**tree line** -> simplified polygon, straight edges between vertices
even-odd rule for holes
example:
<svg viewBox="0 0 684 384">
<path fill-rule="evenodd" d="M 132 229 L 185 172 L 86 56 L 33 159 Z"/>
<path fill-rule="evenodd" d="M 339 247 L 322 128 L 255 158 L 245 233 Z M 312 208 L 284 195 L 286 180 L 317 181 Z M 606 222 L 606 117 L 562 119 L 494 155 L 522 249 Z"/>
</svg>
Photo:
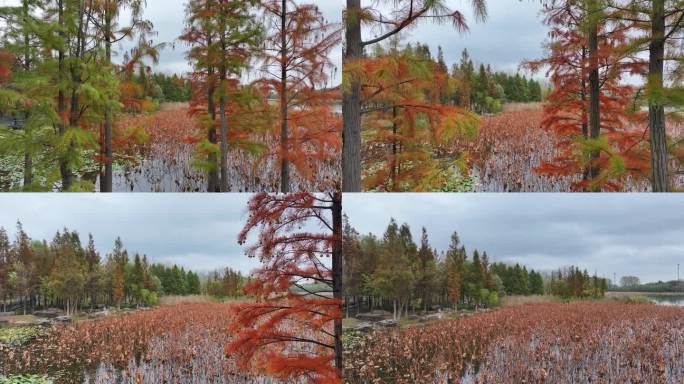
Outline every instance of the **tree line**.
<svg viewBox="0 0 684 384">
<path fill-rule="evenodd" d="M 346 217 L 343 234 L 344 273 L 343 286 L 347 316 L 352 311 L 390 309 L 397 319 L 412 312 L 426 312 L 433 308 L 455 308 L 490 307 L 498 305 L 501 295 L 553 295 L 563 297 L 602 297 L 607 287 L 607 281 L 574 267 L 552 273 L 550 277 L 544 277 L 542 273 L 518 264 L 491 263 L 487 252 L 474 251 L 468 253 L 457 232 L 452 233 L 448 250 L 440 252 L 430 245 L 427 230 L 422 228 L 419 244 L 414 242 L 410 227 L 406 224 L 400 225 L 392 218 L 381 238 L 373 234 L 359 235 Z"/>
<path fill-rule="evenodd" d="M 139 71 L 127 73 L 124 77 L 119 87 L 121 104 L 122 104 L 121 112 L 137 114 L 138 113 L 151 113 L 155 112 L 159 109 L 160 103 L 167 102 L 189 102 L 191 95 L 190 82 L 183 77 L 176 74 L 169 75 L 162 73 L 152 73 L 149 67 L 142 66 Z"/>
<path fill-rule="evenodd" d="M 541 84 L 536 80 L 517 73 L 513 75 L 503 72 L 494 72 L 489 64 L 481 63 L 477 68 L 466 49 L 462 51 L 460 62 L 452 64 L 450 73 L 444 58 L 441 45 L 438 49 L 437 63 L 440 70 L 449 76 L 451 87 L 444 101 L 465 107 L 480 114 L 495 113 L 501 111 L 503 104 L 514 102 L 524 103 L 531 102 L 541 102 L 543 98 L 543 90 Z M 426 45 L 422 48 L 429 53 L 429 49 Z"/>
<path fill-rule="evenodd" d="M 202 293 L 211 296 L 219 298 L 232 297 L 239 297 L 244 295 L 243 289 L 249 282 L 248 277 L 243 276 L 242 273 L 231 268 L 224 268 L 226 269 L 210 272 L 203 280 L 202 289 Z"/>
<path fill-rule="evenodd" d="M 684 284 L 681 280 L 661 281 L 646 283 L 641 283 L 640 279 L 636 276 L 623 276 L 620 280 L 620 284 L 610 286 L 610 291 L 639 292 L 684 292 Z"/>
<path fill-rule="evenodd" d="M 218 297 L 241 296 L 246 279 L 241 273 L 228 268 L 209 273 L 205 278 L 197 273 L 175 265 L 169 266 L 157 263 L 150 263 L 146 255 L 130 254 L 120 238 L 116 239 L 112 250 L 102 256 L 95 246 L 93 236 L 89 234 L 87 244 L 82 243 L 79 233 L 65 229 L 57 232 L 51 241 L 31 239 L 18 221 L 15 240 L 10 240 L 5 229 L 0 227 L 0 299 L 3 309 L 22 310 L 25 314 L 39 308 L 58 307 L 70 314 L 82 309 L 108 307 L 128 307 L 155 305 L 161 295 L 193 295 L 202 293 Z"/>
<path fill-rule="evenodd" d="M 586 270 L 583 271 L 576 267 L 571 267 L 552 272 L 549 280 L 547 289 L 550 294 L 566 298 L 599 298 L 603 297 L 609 286 L 609 282 L 606 278 L 601 278 L 596 275 L 590 276 Z"/>
<path fill-rule="evenodd" d="M 525 103 L 542 101 L 544 92 L 540 82 L 519 73 L 511 74 L 500 71 L 494 72 L 490 64 L 484 63 L 476 64 L 471 57 L 467 49 L 463 49 L 459 63 L 449 65 L 445 59 L 442 47 L 438 46 L 437 56 L 433 55 L 428 44 L 418 43 L 414 45 L 410 43 L 404 47 L 397 50 L 393 48 L 388 50 L 380 46 L 375 48 L 371 58 L 387 54 L 401 54 L 405 52 L 410 52 L 421 60 L 432 62 L 430 68 L 439 73 L 444 80 L 443 84 L 432 84 L 444 89 L 438 89 L 440 103 L 447 105 L 456 105 L 480 114 L 495 113 L 501 111 L 503 104 L 514 102 Z M 396 39 L 390 39 L 388 43 L 392 46 L 397 43 Z"/>
</svg>

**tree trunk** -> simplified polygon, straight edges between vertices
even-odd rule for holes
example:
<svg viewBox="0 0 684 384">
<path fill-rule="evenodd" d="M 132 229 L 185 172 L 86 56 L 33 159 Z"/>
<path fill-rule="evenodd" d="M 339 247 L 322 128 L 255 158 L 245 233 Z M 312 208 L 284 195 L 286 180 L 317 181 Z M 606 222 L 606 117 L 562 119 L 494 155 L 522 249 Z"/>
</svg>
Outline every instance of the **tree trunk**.
<svg viewBox="0 0 684 384">
<path fill-rule="evenodd" d="M 220 95 L 220 130 L 221 136 L 220 153 L 221 157 L 220 162 L 220 192 L 228 192 L 229 188 L 227 167 L 228 147 L 228 142 L 227 138 L 228 132 L 226 110 L 226 96 L 223 88 L 224 84 L 222 80 L 221 84 Z"/>
<path fill-rule="evenodd" d="M 58 91 L 58 107 L 57 105 L 58 118 L 57 129 L 60 136 L 64 136 L 66 132 L 66 102 L 64 89 L 61 86 Z M 73 176 L 67 160 L 65 156 L 60 156 L 59 162 L 60 174 L 62 181 L 62 190 L 66 191 L 70 189 L 73 182 Z M 58 52 L 58 84 L 63 82 L 65 67 L 65 58 L 64 47 L 60 45 Z M 62 38 L 66 37 L 63 31 L 64 25 L 64 7 L 63 0 L 58 0 L 58 23 L 61 29 L 59 34 Z"/>
<path fill-rule="evenodd" d="M 581 73 L 582 81 L 580 93 L 580 98 L 583 106 L 582 117 L 582 121 L 581 126 L 583 139 L 588 139 L 590 135 L 589 136 L 588 112 L 587 108 L 588 104 L 587 96 L 588 92 L 587 80 L 585 76 L 584 69 L 582 69 Z M 582 171 L 582 177 L 583 181 L 589 181 L 590 167 L 585 167 Z M 582 62 L 585 62 L 587 55 L 587 48 L 586 46 L 582 48 Z"/>
<path fill-rule="evenodd" d="M 220 192 L 229 192 L 227 161 L 228 153 L 228 125 L 226 113 L 226 95 L 227 65 L 226 60 L 227 48 L 225 32 L 226 21 L 222 16 L 219 22 L 219 41 L 223 55 L 219 69 L 220 82 L 219 87 L 220 132 L 221 136 L 220 141 Z M 222 4 L 226 0 L 221 0 Z"/>
<path fill-rule="evenodd" d="M 28 149 L 26 149 L 24 155 L 24 167 L 23 184 L 24 188 L 32 183 L 33 176 L 32 169 L 32 158 L 31 154 Z"/>
<path fill-rule="evenodd" d="M 393 106 L 392 111 L 393 120 L 392 127 L 393 136 L 392 143 L 392 160 L 390 165 L 391 169 L 391 192 L 398 192 L 397 177 L 398 176 L 397 161 L 398 149 L 396 137 L 398 131 L 397 114 L 397 106 Z"/>
<path fill-rule="evenodd" d="M 80 119 L 80 99 L 77 90 L 82 81 L 82 71 L 80 64 L 83 60 L 85 49 L 86 40 L 84 28 L 85 5 L 80 1 L 78 11 L 78 27 L 76 39 L 76 51 L 72 54 L 80 63 L 70 63 L 70 71 L 71 79 L 74 84 L 71 90 L 69 120 L 69 127 L 73 128 L 78 126 Z M 70 156 L 74 150 L 75 145 L 73 141 L 68 143 L 68 151 Z M 67 171 L 71 176 L 72 180 L 69 184 L 70 186 L 73 181 L 73 174 L 71 170 Z"/>
<path fill-rule="evenodd" d="M 112 108 L 107 104 L 105 111 L 104 134 L 104 140 L 103 144 L 104 148 L 103 154 L 104 166 L 104 173 L 101 177 L 100 192 L 112 192 L 113 186 L 113 153 L 112 149 L 113 131 L 113 115 Z M 110 37 L 112 32 L 111 19 L 111 14 L 109 8 L 109 0 L 105 0 L 105 42 L 106 66 L 111 66 L 111 39 Z"/>
<path fill-rule="evenodd" d="M 582 79 L 582 83 L 580 93 L 580 98 L 584 107 L 586 107 L 587 97 L 587 86 L 586 79 L 584 76 L 584 71 L 583 69 L 581 75 Z M 582 134 L 585 139 L 589 137 L 589 132 L 588 123 L 586 120 L 586 115 L 582 115 Z M 582 52 L 582 61 L 585 62 L 587 54 L 586 51 L 586 47 L 583 47 Z M 583 109 L 584 113 L 586 113 L 586 109 Z"/>
<path fill-rule="evenodd" d="M 214 72 L 213 66 L 208 68 L 209 85 L 207 89 L 207 111 L 209 115 L 211 123 L 208 132 L 208 138 L 209 142 L 215 145 L 218 141 L 215 125 L 216 115 L 216 110 L 214 101 L 215 91 L 213 80 Z M 218 162 L 216 153 L 212 151 L 208 156 L 209 167 L 208 174 L 208 186 L 207 188 L 208 192 L 219 192 Z M 211 45 L 211 38 L 208 39 L 208 44 Z"/>
<path fill-rule="evenodd" d="M 23 184 L 24 188 L 32 183 L 33 176 L 32 167 L 32 156 L 27 146 L 24 153 L 24 177 Z M 23 31 L 24 45 L 24 58 L 23 69 L 28 73 L 30 70 L 30 38 L 28 29 L 25 27 Z M 24 25 L 28 25 L 29 15 L 29 0 L 23 0 L 22 4 L 23 8 L 23 19 Z M 25 116 L 26 120 L 23 128 L 26 135 L 28 136 L 28 124 L 29 112 L 27 111 Z"/>
<path fill-rule="evenodd" d="M 361 85 L 358 80 L 352 79 L 348 90 L 343 93 L 343 140 L 342 163 L 342 188 L 344 192 L 361 192 Z M 360 14 L 361 9 L 360 0 L 347 0 L 346 31 L 344 65 L 348 65 L 362 57 L 362 49 Z"/>
<path fill-rule="evenodd" d="M 341 302 L 342 296 L 342 264 L 343 260 L 342 237 L 343 220 L 342 217 L 342 194 L 336 191 L 333 196 L 332 213 L 332 223 L 334 240 L 332 248 L 332 267 L 333 289 L 333 297 Z M 343 350 L 341 336 L 342 338 L 342 319 L 338 318 L 334 320 L 335 350 L 335 364 L 338 369 L 343 370 L 342 359 Z M 342 310 L 340 303 L 340 311 Z"/>
<path fill-rule="evenodd" d="M 280 171 L 281 187 L 281 192 L 286 193 L 290 192 L 290 186 L 289 163 L 287 159 L 288 149 L 288 119 L 287 74 L 287 36 L 286 32 L 287 24 L 287 0 L 282 0 L 281 13 L 281 76 L 280 80 L 281 84 L 280 97 L 281 133 L 280 141 L 281 151 L 281 167 Z"/>
<path fill-rule="evenodd" d="M 207 68 L 208 77 L 207 98 L 207 109 L 211 122 L 208 132 L 208 138 L 209 142 L 215 145 L 218 141 L 215 125 L 216 117 L 216 109 L 214 100 L 215 92 L 215 87 L 214 78 L 215 68 L 210 65 Z M 208 192 L 220 192 L 218 164 L 217 154 L 213 151 L 208 154 L 209 167 L 208 174 Z M 212 36 L 210 33 L 207 37 L 207 47 L 212 46 L 213 42 Z M 210 3 L 207 3 L 207 7 L 210 7 Z M 211 9 L 206 10 L 211 11 Z"/>
<path fill-rule="evenodd" d="M 659 96 L 664 86 L 664 71 L 665 37 L 666 26 L 665 21 L 665 0 L 652 0 L 652 33 L 649 51 L 649 89 L 657 95 L 649 100 L 649 124 L 651 144 L 652 188 L 653 192 L 669 192 L 668 155 L 665 115 L 665 109 L 662 101 Z"/>
<path fill-rule="evenodd" d="M 590 0 L 589 13 L 588 17 L 592 18 L 593 20 L 589 28 L 589 55 L 590 63 L 589 86 L 590 97 L 589 104 L 589 131 L 591 139 L 598 139 L 600 135 L 600 126 L 601 122 L 600 111 L 600 80 L 598 50 L 599 49 L 598 34 L 598 22 L 594 13 L 598 12 L 598 5 L 595 0 Z M 600 151 L 593 151 L 591 154 L 591 161 L 588 178 L 591 181 L 598 176 L 599 170 L 596 163 L 600 155 Z"/>
</svg>

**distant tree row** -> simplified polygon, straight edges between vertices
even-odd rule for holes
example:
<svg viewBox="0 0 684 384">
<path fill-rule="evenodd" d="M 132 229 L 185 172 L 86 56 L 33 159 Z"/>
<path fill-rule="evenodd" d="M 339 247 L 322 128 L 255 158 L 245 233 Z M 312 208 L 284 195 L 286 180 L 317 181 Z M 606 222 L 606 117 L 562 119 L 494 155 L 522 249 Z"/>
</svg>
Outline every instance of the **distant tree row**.
<svg viewBox="0 0 684 384">
<path fill-rule="evenodd" d="M 620 279 L 620 286 L 611 286 L 610 289 L 614 291 L 646 292 L 684 292 L 684 282 L 675 280 L 665 282 L 661 281 L 642 284 L 637 276 L 625 276 Z"/>
<path fill-rule="evenodd" d="M 201 293 L 201 285 L 199 276 L 195 272 L 187 271 L 182 267 L 176 265 L 168 266 L 161 264 L 153 264 L 149 266 L 149 274 L 158 279 L 160 284 L 156 287 L 161 294 L 170 295 L 192 295 Z"/>
<path fill-rule="evenodd" d="M 62 308 L 69 314 L 86 307 L 155 305 L 160 294 L 200 294 L 200 280 L 197 274 L 174 265 L 170 267 L 158 264 L 150 265 L 146 256 L 135 253 L 131 258 L 120 238 L 116 239 L 113 249 L 104 258 L 96 248 L 92 235 L 89 235 L 87 245 L 82 244 L 79 234 L 66 228 L 56 233 L 52 240 L 32 240 L 18 222 L 15 241 L 10 241 L 5 229 L 0 227 L 0 302 L 3 310 L 22 310 L 26 313 L 38 308 L 57 307 Z"/>
<path fill-rule="evenodd" d="M 189 102 L 191 94 L 190 82 L 186 79 L 175 74 L 169 75 L 162 73 L 152 73 L 150 68 L 144 65 L 139 65 L 139 70 L 127 69 L 121 76 L 120 94 L 122 106 L 122 112 L 131 113 L 144 113 L 155 112 L 158 108 L 160 103 L 165 102 Z"/>
<path fill-rule="evenodd" d="M 461 243 L 458 234 L 454 231 L 448 251 L 440 253 L 430 246 L 426 228 L 422 229 L 420 244 L 414 243 L 410 227 L 406 224 L 400 225 L 392 218 L 381 239 L 373 234 L 360 235 L 347 220 L 344 227 L 344 287 L 347 309 L 354 306 L 357 310 L 383 308 L 393 310 L 396 319 L 411 311 L 428 311 L 432 306 L 452 307 L 496 306 L 500 295 L 544 294 L 544 285 L 541 274 L 519 265 L 511 266 L 499 263 L 491 264 L 487 253 L 474 250 L 470 255 Z"/>
<path fill-rule="evenodd" d="M 419 43 L 413 47 L 410 43 L 404 48 L 397 51 L 392 48 L 388 50 L 377 46 L 373 55 L 377 56 L 389 53 L 396 54 L 411 54 L 420 60 L 432 63 L 431 67 L 440 74 L 439 78 L 443 78 L 445 82 L 433 84 L 439 94 L 439 100 L 440 104 L 458 106 L 480 114 L 500 112 L 503 103 L 520 102 L 518 103 L 540 102 L 544 99 L 542 85 L 536 80 L 517 73 L 511 74 L 504 72 L 494 72 L 490 64 L 482 63 L 478 65 L 474 63 L 467 49 L 463 50 L 459 63 L 453 63 L 450 69 L 445 60 L 442 48 L 438 47 L 437 57 L 433 56 L 428 45 Z M 390 40 L 390 47 L 397 42 Z"/>
<path fill-rule="evenodd" d="M 451 87 L 446 96 L 450 102 L 478 113 L 495 113 L 500 111 L 504 103 L 517 102 L 525 103 L 530 102 L 541 102 L 543 98 L 543 92 L 541 84 L 532 78 L 528 79 L 523 75 L 517 74 L 513 75 L 503 72 L 493 72 L 490 65 L 482 63 L 477 67 L 473 62 L 467 50 L 464 49 L 459 63 L 453 63 L 449 76 Z M 440 46 L 437 59 L 439 68 L 447 74 L 447 66 Z M 428 49 L 425 45 L 423 50 Z"/>
<path fill-rule="evenodd" d="M 208 274 L 202 288 L 202 293 L 212 296 L 221 298 L 228 297 L 237 297 L 243 295 L 243 291 L 248 279 L 239 272 L 230 268 L 226 268 L 223 270 L 216 270 Z"/>
<path fill-rule="evenodd" d="M 502 263 L 494 263 L 491 267 L 491 271 L 492 275 L 499 279 L 494 281 L 497 286 L 503 288 L 498 290 L 509 295 L 537 295 L 545 293 L 544 286 L 544 281 L 541 273 L 532 270 L 528 271 L 526 267 L 522 266 L 517 263 L 513 266 Z"/>
<path fill-rule="evenodd" d="M 575 267 L 568 268 L 559 270 L 552 273 L 550 279 L 548 286 L 549 293 L 554 295 L 563 297 L 588 298 L 588 297 L 597 298 L 603 297 L 608 288 L 608 279 L 600 278 L 596 275 L 590 276 L 586 270 L 583 271 Z"/>
<path fill-rule="evenodd" d="M 569 298 L 602 297 L 607 289 L 608 281 L 574 267 L 558 270 L 545 277 L 539 272 L 518 264 L 491 263 L 487 253 L 476 250 L 468 254 L 457 232 L 452 233 L 450 245 L 445 252 L 439 252 L 430 246 L 427 231 L 423 227 L 419 245 L 414 242 L 410 227 L 406 224 L 400 225 L 392 218 L 381 239 L 373 234 L 359 235 L 347 218 L 344 227 L 344 272 L 343 284 L 345 300 L 348 313 L 352 308 L 356 310 L 391 309 L 396 319 L 412 311 L 427 311 L 432 307 L 487 307 L 496 306 L 503 295 L 542 295 L 546 294 Z"/>
<path fill-rule="evenodd" d="M 176 74 L 169 75 L 162 73 L 156 73 L 152 75 L 152 80 L 159 89 L 160 92 L 156 92 L 154 96 L 159 99 L 166 102 L 186 102 L 190 100 L 191 92 L 190 84 L 188 80 Z"/>
</svg>

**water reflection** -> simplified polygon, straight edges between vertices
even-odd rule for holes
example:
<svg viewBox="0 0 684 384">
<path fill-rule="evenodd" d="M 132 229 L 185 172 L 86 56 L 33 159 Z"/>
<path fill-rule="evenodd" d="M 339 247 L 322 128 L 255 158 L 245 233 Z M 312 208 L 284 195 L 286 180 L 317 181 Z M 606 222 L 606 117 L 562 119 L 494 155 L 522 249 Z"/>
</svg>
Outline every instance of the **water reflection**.
<svg viewBox="0 0 684 384">
<path fill-rule="evenodd" d="M 665 305 L 684 306 L 684 292 L 683 294 L 669 295 L 646 295 L 649 299 L 657 304 L 661 305 Z"/>
</svg>

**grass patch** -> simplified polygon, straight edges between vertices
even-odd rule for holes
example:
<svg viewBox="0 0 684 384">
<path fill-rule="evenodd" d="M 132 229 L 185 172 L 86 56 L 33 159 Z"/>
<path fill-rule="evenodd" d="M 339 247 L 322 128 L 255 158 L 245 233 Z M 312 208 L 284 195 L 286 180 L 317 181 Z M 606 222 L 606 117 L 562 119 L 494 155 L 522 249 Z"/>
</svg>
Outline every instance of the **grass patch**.
<svg viewBox="0 0 684 384">
<path fill-rule="evenodd" d="M 500 302 L 500 307 L 511 307 L 529 304 L 554 303 L 561 301 L 558 297 L 549 295 L 529 295 L 527 296 L 505 296 L 501 297 Z"/>
<path fill-rule="evenodd" d="M 7 320 L 10 324 L 23 323 L 32 323 L 36 321 L 37 317 L 33 315 L 13 315 L 11 316 L 3 316 L 2 318 L 3 320 Z"/>
<path fill-rule="evenodd" d="M 343 328 L 352 328 L 357 326 L 359 322 L 356 318 L 349 317 L 347 318 L 343 318 L 342 320 L 342 324 Z"/>
<path fill-rule="evenodd" d="M 645 304 L 652 303 L 652 300 L 646 296 L 638 294 L 633 295 L 613 296 L 609 299 L 622 303 L 631 304 Z"/>
<path fill-rule="evenodd" d="M 211 296 L 205 295 L 171 295 L 167 296 L 163 296 L 159 298 L 159 305 L 172 305 L 185 304 L 208 303 L 214 303 L 218 301 L 217 299 Z"/>
</svg>

